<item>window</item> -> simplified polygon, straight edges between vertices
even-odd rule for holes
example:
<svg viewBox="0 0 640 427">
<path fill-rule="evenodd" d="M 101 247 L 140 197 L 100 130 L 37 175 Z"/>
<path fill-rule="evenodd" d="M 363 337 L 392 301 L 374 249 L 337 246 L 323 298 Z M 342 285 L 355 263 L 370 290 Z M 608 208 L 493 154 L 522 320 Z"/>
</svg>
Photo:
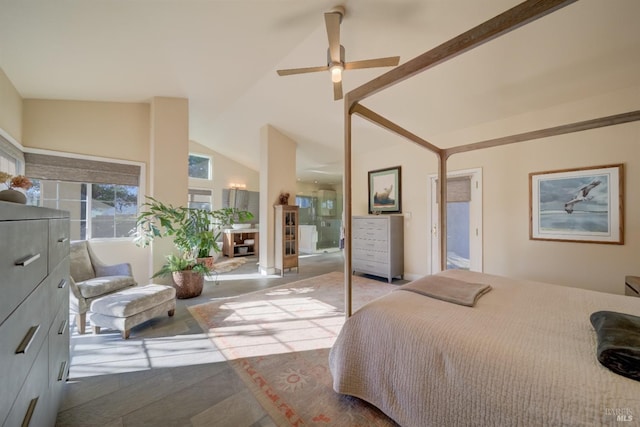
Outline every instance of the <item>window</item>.
<svg viewBox="0 0 640 427">
<path fill-rule="evenodd" d="M 212 190 L 190 189 L 188 191 L 188 207 L 193 208 L 202 209 L 212 211 Z"/>
<path fill-rule="evenodd" d="M 0 171 L 9 173 L 12 175 L 17 175 L 17 161 L 1 152 L 0 153 Z"/>
<path fill-rule="evenodd" d="M 24 162 L 24 158 L 23 154 L 20 150 L 1 135 L 0 136 L 0 171 L 9 173 L 12 175 L 17 175 L 22 174 L 22 167 Z"/>
<path fill-rule="evenodd" d="M 25 153 L 26 175 L 34 181 L 34 186 L 27 192 L 28 204 L 70 211 L 71 239 L 78 240 L 97 238 L 120 238 L 129 237 L 135 228 L 138 211 L 139 185 L 141 170 L 140 166 L 125 163 L 84 159 L 35 153 Z"/>
<path fill-rule="evenodd" d="M 70 215 L 71 240 L 82 240 L 94 238 L 118 238 L 129 237 L 135 228 L 138 209 L 138 187 L 112 184 L 97 184 L 41 180 L 33 179 L 33 187 L 27 192 L 28 204 L 69 211 Z"/>
<path fill-rule="evenodd" d="M 296 205 L 298 205 L 300 209 L 301 208 L 311 208 L 312 206 L 312 197 L 308 196 L 296 196 Z"/>
<path fill-rule="evenodd" d="M 211 158 L 206 156 L 191 154 L 189 156 L 189 177 L 193 178 L 211 180 L 212 175 L 211 166 Z"/>
<path fill-rule="evenodd" d="M 131 186 L 108 184 L 91 184 L 91 189 L 88 207 L 91 213 L 91 238 L 110 238 L 129 237 L 136 226 L 138 192 L 137 186 Z"/>
</svg>

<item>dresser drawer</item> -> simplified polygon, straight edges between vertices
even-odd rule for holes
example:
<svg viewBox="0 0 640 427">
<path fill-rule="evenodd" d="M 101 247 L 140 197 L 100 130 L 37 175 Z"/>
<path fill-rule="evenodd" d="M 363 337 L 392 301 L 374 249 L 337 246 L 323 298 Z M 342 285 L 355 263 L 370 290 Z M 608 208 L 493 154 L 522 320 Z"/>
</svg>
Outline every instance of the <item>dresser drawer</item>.
<svg viewBox="0 0 640 427">
<path fill-rule="evenodd" d="M 353 229 L 353 239 L 374 240 L 387 242 L 388 238 L 387 234 L 387 230 L 369 229 L 358 229 Z"/>
<path fill-rule="evenodd" d="M 378 252 L 387 253 L 388 251 L 388 246 L 387 242 L 374 240 L 354 239 L 353 244 L 354 253 L 362 251 L 374 251 Z"/>
<path fill-rule="evenodd" d="M 366 218 L 362 218 L 354 217 L 352 221 L 352 225 L 354 229 L 357 228 L 365 230 L 374 230 L 387 232 L 387 217 L 375 218 L 368 217 Z"/>
<path fill-rule="evenodd" d="M 367 261 L 358 259 L 354 259 L 352 263 L 352 269 L 355 271 L 369 273 L 376 275 L 382 275 L 386 276 L 389 270 L 389 264 L 387 263 L 372 261 Z"/>
<path fill-rule="evenodd" d="M 68 219 L 51 219 L 49 225 L 48 263 L 48 271 L 51 272 L 60 262 L 64 258 L 69 255 L 70 249 L 70 227 Z"/>
<path fill-rule="evenodd" d="M 353 250 L 353 259 L 356 259 L 364 261 L 370 261 L 382 263 L 388 263 L 388 256 L 387 252 L 383 252 L 362 250 Z"/>
<path fill-rule="evenodd" d="M 66 306 L 68 306 L 69 294 L 69 272 L 70 258 L 66 256 L 55 268 L 46 279 L 46 285 L 49 289 L 49 293 L 51 300 L 51 307 L 53 307 L 50 313 L 51 317 L 55 316 L 59 307 L 66 302 Z"/>
<path fill-rule="evenodd" d="M 49 387 L 58 387 L 62 385 L 67 377 L 69 369 L 69 341 L 70 337 L 69 326 L 69 311 L 68 305 L 61 307 L 51 325 L 49 332 L 49 337 L 48 341 L 49 349 Z"/>
<path fill-rule="evenodd" d="M 47 426 L 51 426 L 55 424 L 55 419 L 52 420 L 51 407 L 47 393 L 48 385 L 46 380 L 48 369 L 48 361 L 47 363 L 48 349 L 46 344 L 35 350 L 39 350 L 37 357 L 29 374 L 21 388 L 14 403 L 9 412 L 5 421 L 4 426 L 30 426 L 34 427 Z"/>
<path fill-rule="evenodd" d="M 49 292 L 45 286 L 39 286 L 15 311 L 0 327 L 0 376 L 2 383 L 0 390 L 0 414 L 5 414 L 9 411 L 11 404 L 33 364 L 37 353 L 48 334 L 49 328 Z"/>
<path fill-rule="evenodd" d="M 0 222 L 0 241 L 7 253 L 0 257 L 0 275 L 3 284 L 2 291 L 2 298 L 0 298 L 0 323 L 2 323 L 20 303 L 42 280 L 47 275 L 48 261 L 48 220 L 31 220 L 27 221 L 6 221 Z"/>
</svg>

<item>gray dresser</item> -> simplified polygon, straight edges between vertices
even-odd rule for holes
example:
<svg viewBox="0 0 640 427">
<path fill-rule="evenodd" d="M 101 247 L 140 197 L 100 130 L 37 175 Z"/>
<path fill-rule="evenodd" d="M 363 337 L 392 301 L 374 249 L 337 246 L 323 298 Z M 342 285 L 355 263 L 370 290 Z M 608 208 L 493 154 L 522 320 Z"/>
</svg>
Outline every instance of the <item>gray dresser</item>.
<svg viewBox="0 0 640 427">
<path fill-rule="evenodd" d="M 385 277 L 390 284 L 394 277 L 404 277 L 404 260 L 403 217 L 399 215 L 371 215 L 369 216 L 353 216 L 352 221 L 352 271 Z"/>
<path fill-rule="evenodd" d="M 0 327 L 0 376 L 2 383 L 0 390 L 0 426 L 54 426 L 62 394 L 62 388 L 68 375 L 69 363 L 69 219 L 67 212 L 27 206 L 5 202 L 0 202 Z"/>
</svg>

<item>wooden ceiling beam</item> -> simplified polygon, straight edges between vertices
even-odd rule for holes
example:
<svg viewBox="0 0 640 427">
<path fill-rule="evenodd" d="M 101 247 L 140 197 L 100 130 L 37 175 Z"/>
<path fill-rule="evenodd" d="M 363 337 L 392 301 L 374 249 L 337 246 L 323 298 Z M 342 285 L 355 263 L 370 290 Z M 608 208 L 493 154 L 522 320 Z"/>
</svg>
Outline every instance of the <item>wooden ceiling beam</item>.
<svg viewBox="0 0 640 427">
<path fill-rule="evenodd" d="M 496 138 L 450 148 L 443 150 L 445 158 L 449 158 L 453 154 L 494 147 L 520 142 L 549 137 L 603 127 L 626 123 L 640 120 L 640 110 L 624 113 L 558 126 L 519 134 Z"/>
<path fill-rule="evenodd" d="M 443 150 L 433 144 L 414 134 L 360 104 L 356 104 L 351 112 L 380 126 L 425 148 L 441 156 Z"/>
</svg>

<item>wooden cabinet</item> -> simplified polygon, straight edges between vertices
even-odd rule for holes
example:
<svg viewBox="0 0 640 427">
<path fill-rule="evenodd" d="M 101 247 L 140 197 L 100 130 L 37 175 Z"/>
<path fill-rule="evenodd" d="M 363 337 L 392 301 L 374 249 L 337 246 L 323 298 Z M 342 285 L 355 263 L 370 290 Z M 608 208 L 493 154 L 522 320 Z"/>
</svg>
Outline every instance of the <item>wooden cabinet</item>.
<svg viewBox="0 0 640 427">
<path fill-rule="evenodd" d="M 54 426 L 69 368 L 69 236 L 70 232 L 68 213 L 59 211 L 0 202 L 0 240 L 5 248 L 0 255 L 0 274 L 3 278 L 0 283 L 0 374 L 3 384 L 0 388 L 0 425 L 11 425 Z"/>
<path fill-rule="evenodd" d="M 373 215 L 369 216 L 353 216 L 352 221 L 352 271 L 385 277 L 390 284 L 394 277 L 403 277 L 404 273 L 403 217 L 399 215 Z"/>
<path fill-rule="evenodd" d="M 298 227 L 299 223 L 299 211 L 298 206 L 282 205 L 275 205 L 275 268 L 280 271 L 281 277 L 284 273 L 284 270 L 294 268 L 298 271 L 299 233 Z"/>
<path fill-rule="evenodd" d="M 259 241 L 259 233 L 258 229 L 229 229 L 223 231 L 223 246 L 222 251 L 225 256 L 232 258 L 236 256 L 258 255 Z"/>
</svg>

